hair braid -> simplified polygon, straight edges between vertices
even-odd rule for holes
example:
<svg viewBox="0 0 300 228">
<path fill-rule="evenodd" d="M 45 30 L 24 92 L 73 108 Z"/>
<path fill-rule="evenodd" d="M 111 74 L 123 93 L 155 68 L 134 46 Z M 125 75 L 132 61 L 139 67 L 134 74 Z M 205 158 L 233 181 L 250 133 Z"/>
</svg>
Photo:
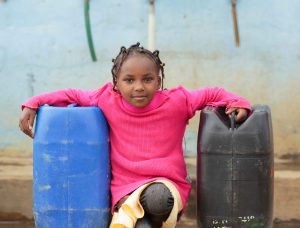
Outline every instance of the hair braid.
<svg viewBox="0 0 300 228">
<path fill-rule="evenodd" d="M 149 51 L 149 50 L 142 47 L 138 41 L 136 44 L 132 45 L 127 49 L 123 46 L 120 48 L 120 52 L 119 53 L 115 59 L 112 59 L 113 65 L 111 72 L 112 73 L 114 90 L 117 82 L 117 75 L 119 72 L 123 63 L 128 57 L 129 56 L 135 54 L 143 54 L 145 55 L 154 61 L 158 68 L 161 73 L 161 88 L 164 89 L 163 81 L 165 76 L 164 75 L 164 68 L 165 64 L 160 60 L 158 49 L 153 52 Z"/>
</svg>

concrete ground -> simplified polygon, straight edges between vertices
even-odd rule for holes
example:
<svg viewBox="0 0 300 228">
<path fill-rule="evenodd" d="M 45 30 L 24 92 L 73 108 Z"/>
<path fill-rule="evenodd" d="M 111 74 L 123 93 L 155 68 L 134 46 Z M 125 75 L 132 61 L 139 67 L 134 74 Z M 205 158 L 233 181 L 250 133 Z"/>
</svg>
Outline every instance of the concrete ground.
<svg viewBox="0 0 300 228">
<path fill-rule="evenodd" d="M 0 155 L 0 194 L 1 198 L 0 205 L 0 228 L 34 228 L 32 212 L 32 155 L 21 154 L 15 154 L 3 155 Z M 300 163 L 284 160 L 275 160 L 274 196 L 274 224 L 273 228 L 300 228 Z M 185 213 L 177 227 L 182 228 L 197 227 L 196 222 L 196 196 L 194 183 Z M 189 175 L 195 184 L 196 173 L 196 158 L 186 158 Z"/>
</svg>

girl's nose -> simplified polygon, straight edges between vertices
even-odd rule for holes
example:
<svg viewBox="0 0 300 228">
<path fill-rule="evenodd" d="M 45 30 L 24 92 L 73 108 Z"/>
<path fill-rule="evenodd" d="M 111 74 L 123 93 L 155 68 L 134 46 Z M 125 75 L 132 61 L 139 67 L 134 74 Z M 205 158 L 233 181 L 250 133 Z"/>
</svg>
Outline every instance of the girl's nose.
<svg viewBox="0 0 300 228">
<path fill-rule="evenodd" d="M 144 90 L 144 86 L 142 82 L 138 82 L 138 80 L 135 84 L 135 90 L 138 91 L 143 91 Z"/>
</svg>

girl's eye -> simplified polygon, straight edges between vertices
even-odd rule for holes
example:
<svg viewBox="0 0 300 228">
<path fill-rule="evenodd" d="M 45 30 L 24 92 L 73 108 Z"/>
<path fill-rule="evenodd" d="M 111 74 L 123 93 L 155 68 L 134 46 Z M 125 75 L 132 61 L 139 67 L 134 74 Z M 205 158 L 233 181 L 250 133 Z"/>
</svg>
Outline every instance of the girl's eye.
<svg viewBox="0 0 300 228">
<path fill-rule="evenodd" d="M 128 83 L 132 83 L 133 81 L 133 79 L 128 78 L 123 80 Z"/>
<path fill-rule="evenodd" d="M 152 77 L 148 77 L 143 80 L 148 83 L 153 81 L 153 78 Z"/>
</svg>

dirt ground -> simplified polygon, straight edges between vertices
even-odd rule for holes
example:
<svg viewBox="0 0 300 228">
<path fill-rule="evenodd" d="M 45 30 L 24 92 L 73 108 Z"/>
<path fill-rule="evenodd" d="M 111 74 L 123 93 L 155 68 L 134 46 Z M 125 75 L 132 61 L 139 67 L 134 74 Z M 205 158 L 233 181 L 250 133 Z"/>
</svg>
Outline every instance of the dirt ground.
<svg viewBox="0 0 300 228">
<path fill-rule="evenodd" d="M 0 222 L 0 228 L 35 228 L 34 223 L 33 221 L 19 222 L 9 221 L 5 222 L 1 221 L 3 222 Z M 300 220 L 284 221 L 286 222 L 280 221 L 276 221 L 276 218 L 274 222 L 273 228 L 300 228 Z M 195 220 L 184 219 L 175 227 L 180 228 L 195 228 L 197 227 L 196 222 Z"/>
<path fill-rule="evenodd" d="M 27 217 L 9 216 L 3 217 L 2 220 L 32 219 L 32 204 L 30 203 L 32 200 L 31 190 L 32 182 L 32 160 L 31 155 L 27 157 L 18 157 L 10 155 L 12 156 L 1 157 L 0 166 L 0 176 L 2 187 L 6 182 L 7 186 L 11 186 L 11 188 L 3 188 L 1 193 L 1 189 L 0 187 L 1 203 L 2 205 L 15 203 L 12 207 L 18 206 L 19 212 L 22 212 L 22 215 L 27 215 Z M 299 213 L 300 209 L 299 205 L 300 193 L 300 162 L 277 162 L 275 164 L 275 195 L 274 200 L 275 204 L 274 209 L 274 217 L 283 219 L 281 220 L 275 218 L 273 228 L 300 228 L 300 219 L 290 219 L 293 218 L 299 218 Z M 196 191 L 195 180 L 191 194 L 190 201 L 186 211 L 190 216 L 183 216 L 176 228 L 196 228 L 197 226 L 195 219 L 192 215 L 195 215 L 196 201 L 195 202 Z M 0 228 L 34 228 L 34 222 L 30 220 L 25 221 L 0 221 Z M 196 168 L 195 159 L 187 159 L 188 168 L 192 178 L 195 179 Z M 5 200 L 7 199 L 11 199 L 12 196 L 14 200 Z M 24 213 L 28 211 L 28 215 Z M 0 212 L 0 219 L 1 217 L 1 210 Z M 11 194 L 15 192 L 17 194 Z M 4 204 L 6 201 L 8 204 Z"/>
</svg>

